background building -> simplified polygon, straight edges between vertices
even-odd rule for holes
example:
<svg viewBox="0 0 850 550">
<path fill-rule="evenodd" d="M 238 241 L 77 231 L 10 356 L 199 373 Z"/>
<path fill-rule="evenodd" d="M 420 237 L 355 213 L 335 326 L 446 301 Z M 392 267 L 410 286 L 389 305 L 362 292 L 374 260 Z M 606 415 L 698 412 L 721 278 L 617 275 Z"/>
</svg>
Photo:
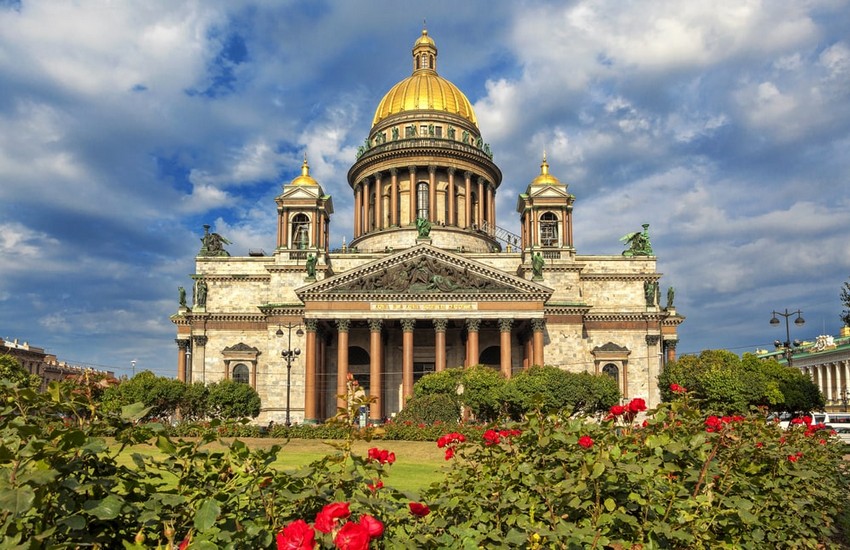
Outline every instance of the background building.
<svg viewBox="0 0 850 550">
<path fill-rule="evenodd" d="M 378 104 L 371 129 L 347 175 L 354 198 L 354 237 L 340 250 L 329 251 L 328 232 L 334 203 L 310 173 L 306 157 L 300 174 L 277 196 L 277 247 L 272 255 L 229 256 L 224 238 L 205 229 L 193 279 L 193 304 L 188 306 L 183 288 L 178 312 L 171 318 L 177 327 L 178 379 L 208 383 L 229 378 L 253 385 L 263 402 L 260 421 L 319 421 L 334 415 L 349 373 L 377 400 L 368 413 L 372 421 L 387 418 L 402 408 L 419 376 L 446 368 L 484 363 L 507 376 L 536 364 L 550 364 L 575 372 L 603 373 L 615 377 L 625 398 L 643 397 L 651 407 L 659 401 L 656 378 L 666 360 L 675 358 L 678 325 L 683 321 L 674 308 L 672 287 L 661 305 L 659 278 L 647 226 L 626 237 L 624 255 L 578 255 L 572 232 L 573 194 L 551 173 L 544 153 L 539 172 L 516 201 L 522 234 L 516 235 L 499 228 L 495 199 L 503 176 L 480 132 L 472 105 L 460 90 L 437 73 L 437 45 L 424 29 L 412 49 L 412 74 L 391 88 Z"/>
<path fill-rule="evenodd" d="M 41 390 L 45 391 L 51 381 L 63 381 L 67 377 L 81 374 L 87 370 L 104 374 L 110 377 L 114 377 L 114 373 L 110 371 L 97 370 L 82 366 L 71 365 L 63 361 L 59 361 L 55 355 L 46 353 L 43 348 L 33 346 L 26 342 L 19 342 L 16 338 L 12 341 L 6 341 L 0 338 L 0 355 L 8 355 L 16 359 L 23 368 L 30 374 L 38 375 L 41 379 Z"/>
</svg>

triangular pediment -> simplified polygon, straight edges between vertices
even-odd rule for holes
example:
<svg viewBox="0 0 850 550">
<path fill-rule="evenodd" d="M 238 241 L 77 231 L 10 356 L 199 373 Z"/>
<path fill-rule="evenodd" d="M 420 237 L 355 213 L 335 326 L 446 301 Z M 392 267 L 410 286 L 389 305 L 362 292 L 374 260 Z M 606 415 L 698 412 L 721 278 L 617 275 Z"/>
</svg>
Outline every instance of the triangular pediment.
<svg viewBox="0 0 850 550">
<path fill-rule="evenodd" d="M 550 288 L 504 272 L 458 254 L 424 244 L 392 254 L 359 267 L 296 290 L 296 294 L 302 301 L 355 300 L 459 301 L 505 299 L 513 301 L 519 299 L 546 302 L 553 292 Z"/>
<path fill-rule="evenodd" d="M 322 195 L 322 190 L 317 186 L 310 187 L 302 186 L 286 186 L 282 194 L 277 199 L 294 200 L 315 200 Z"/>
<path fill-rule="evenodd" d="M 536 199 L 543 198 L 566 198 L 570 196 L 569 192 L 567 190 L 566 186 L 546 185 L 539 185 L 535 186 L 530 186 L 528 192 L 528 196 Z"/>
</svg>

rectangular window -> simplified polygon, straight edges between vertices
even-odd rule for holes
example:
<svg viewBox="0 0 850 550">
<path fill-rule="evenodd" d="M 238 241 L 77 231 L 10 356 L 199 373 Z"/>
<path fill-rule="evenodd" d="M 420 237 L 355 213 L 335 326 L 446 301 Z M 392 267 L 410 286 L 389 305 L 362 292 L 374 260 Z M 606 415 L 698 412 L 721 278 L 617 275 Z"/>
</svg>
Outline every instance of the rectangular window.
<svg viewBox="0 0 850 550">
<path fill-rule="evenodd" d="M 436 137 L 442 137 L 442 127 L 440 126 L 436 126 L 435 130 L 436 134 Z"/>
</svg>

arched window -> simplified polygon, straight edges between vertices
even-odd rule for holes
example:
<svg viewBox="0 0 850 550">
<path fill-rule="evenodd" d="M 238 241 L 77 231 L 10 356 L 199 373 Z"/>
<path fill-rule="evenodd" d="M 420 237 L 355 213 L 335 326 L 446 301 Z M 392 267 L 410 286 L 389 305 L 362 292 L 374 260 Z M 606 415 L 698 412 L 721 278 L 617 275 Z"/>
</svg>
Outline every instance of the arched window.
<svg viewBox="0 0 850 550">
<path fill-rule="evenodd" d="M 477 218 L 478 214 L 478 197 L 476 193 L 472 191 L 471 196 L 471 215 L 470 226 L 474 229 L 478 229 L 478 222 Z"/>
<path fill-rule="evenodd" d="M 497 370 L 500 369 L 501 361 L 501 348 L 498 346 L 490 346 L 480 353 L 478 363 Z"/>
<path fill-rule="evenodd" d="M 558 218 L 553 212 L 546 212 L 540 216 L 540 244 L 545 247 L 558 247 Z"/>
<path fill-rule="evenodd" d="M 368 351 L 361 347 L 357 346 L 349 346 L 349 372 L 361 388 L 368 394 L 370 387 L 370 355 Z"/>
<path fill-rule="evenodd" d="M 417 218 L 429 219 L 429 184 L 423 181 L 417 184 Z"/>
<path fill-rule="evenodd" d="M 615 364 L 609 363 L 603 367 L 602 372 L 607 375 L 612 377 L 616 381 L 619 387 L 619 368 Z"/>
<path fill-rule="evenodd" d="M 245 364 L 239 363 L 233 367 L 232 374 L 232 378 L 234 382 L 248 384 L 249 382 L 249 368 Z"/>
<path fill-rule="evenodd" d="M 291 247 L 297 249 L 303 250 L 308 248 L 310 244 L 309 227 L 310 220 L 307 215 L 301 213 L 294 216 L 291 223 L 291 234 L 292 236 Z"/>
</svg>

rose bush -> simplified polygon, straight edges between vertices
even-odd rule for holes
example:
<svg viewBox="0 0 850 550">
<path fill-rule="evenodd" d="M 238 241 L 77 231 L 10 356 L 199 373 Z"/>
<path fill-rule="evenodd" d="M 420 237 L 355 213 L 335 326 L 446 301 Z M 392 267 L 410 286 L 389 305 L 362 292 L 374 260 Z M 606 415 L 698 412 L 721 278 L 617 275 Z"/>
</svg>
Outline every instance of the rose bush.
<svg viewBox="0 0 850 550">
<path fill-rule="evenodd" d="M 165 435 L 161 425 L 139 423 L 148 412 L 141 407 L 125 409 L 122 415 L 98 415 L 80 395 L 53 384 L 46 395 L 0 382 L 0 547 L 33 549 L 67 547 L 200 549 L 227 548 L 595 548 L 803 548 L 840 547 L 850 489 L 842 447 L 826 427 L 802 419 L 785 431 L 762 414 L 719 416 L 707 414 L 687 391 L 673 392 L 678 398 L 647 414 L 642 399 L 611 407 L 605 420 L 537 412 L 518 422 L 470 431 L 446 429 L 434 442 L 448 457 L 445 478 L 420 494 L 394 490 L 388 480 L 395 458 L 390 444 L 370 447 L 364 457 L 351 452 L 354 440 L 379 438 L 382 428 L 357 429 L 352 422 L 357 410 L 369 402 L 356 400 L 329 425 L 341 436 L 326 457 L 290 473 L 270 468 L 282 447 L 253 451 L 238 439 L 222 450 L 210 450 L 206 444 L 218 438 L 216 422 L 196 441 L 176 441 Z M 160 451 L 156 456 L 134 454 L 132 467 L 121 465 L 105 437 L 128 445 L 150 440 Z"/>
</svg>

